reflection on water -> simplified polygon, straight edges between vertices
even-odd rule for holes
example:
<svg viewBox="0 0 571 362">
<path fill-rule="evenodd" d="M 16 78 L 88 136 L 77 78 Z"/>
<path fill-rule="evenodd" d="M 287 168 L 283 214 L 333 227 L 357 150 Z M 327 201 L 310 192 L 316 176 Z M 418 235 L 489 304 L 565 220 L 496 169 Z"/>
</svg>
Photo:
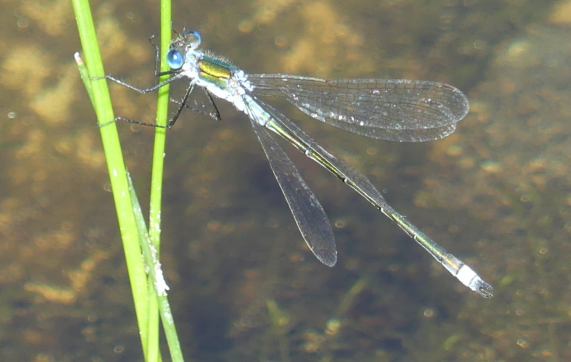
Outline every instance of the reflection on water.
<svg viewBox="0 0 571 362">
<path fill-rule="evenodd" d="M 569 124 L 571 2 L 519 2 L 517 7 L 492 1 L 468 2 L 433 1 L 428 4 L 402 0 L 377 2 L 285 1 L 175 3 L 175 27 L 189 26 L 202 30 L 206 45 L 251 72 L 283 72 L 330 77 L 372 77 L 430 79 L 452 83 L 468 93 L 473 110 L 452 137 L 432 144 L 412 145 L 370 141 L 324 128 L 288 108 L 302 126 L 327 147 L 372 178 L 391 201 L 436 240 L 463 257 L 495 285 L 498 294 L 488 302 L 464 290 L 412 242 L 345 187 L 300 156 L 291 153 L 332 218 L 341 261 L 332 269 L 321 266 L 306 249 L 245 118 L 222 104 L 222 122 L 215 123 L 203 116 L 185 114 L 170 135 L 166 179 L 163 264 L 173 292 L 171 297 L 186 356 L 201 360 L 401 360 L 405 361 L 570 360 L 569 253 L 571 196 Z M 2 106 L 1 163 L 0 234 L 3 240 L 0 258 L 2 360 L 138 360 L 141 356 L 128 283 L 95 119 L 71 58 L 79 46 L 69 2 L 12 2 L 2 16 Z M 139 84 L 151 84 L 153 54 L 146 38 L 158 30 L 157 3 L 110 2 L 93 4 L 107 69 Z M 121 125 L 126 156 L 140 194 L 147 190 L 152 134 L 148 130 Z M 114 88 L 113 94 L 118 113 L 138 119 L 152 114 L 154 99 Z"/>
</svg>

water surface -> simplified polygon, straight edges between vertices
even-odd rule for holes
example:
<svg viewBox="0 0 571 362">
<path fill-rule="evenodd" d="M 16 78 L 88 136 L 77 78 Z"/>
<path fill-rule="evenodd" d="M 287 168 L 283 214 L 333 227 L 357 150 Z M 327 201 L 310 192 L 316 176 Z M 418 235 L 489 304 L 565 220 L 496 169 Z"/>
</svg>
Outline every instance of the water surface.
<svg viewBox="0 0 571 362">
<path fill-rule="evenodd" d="M 461 1 L 258 1 L 175 1 L 175 28 L 189 27 L 202 31 L 204 45 L 252 73 L 283 72 L 332 78 L 367 77 L 425 79 L 452 83 L 467 93 L 473 109 L 454 135 L 437 143 L 397 144 L 364 139 L 315 123 L 289 107 L 282 108 L 323 145 L 371 178 L 392 204 L 437 241 L 474 266 L 496 289 L 496 297 L 487 301 L 465 289 L 409 239 L 345 186 L 292 150 L 291 155 L 322 202 L 335 228 L 340 260 L 333 270 L 320 264 L 306 248 L 245 117 L 221 103 L 222 121 L 217 123 L 201 115 L 186 113 L 169 134 L 164 198 L 163 263 L 172 292 L 171 301 L 186 357 L 201 361 L 273 360 L 286 361 L 571 361 L 570 269 L 571 203 L 571 102 L 571 1 L 532 2 Z M 32 2 L 7 1 L 1 22 L 2 110 L 0 200 L 0 335 L 2 360 L 126 361 L 142 359 L 112 198 L 94 115 L 71 57 L 80 47 L 69 1 Z M 152 83 L 153 51 L 146 39 L 160 28 L 157 2 L 114 1 L 92 3 L 107 71 L 141 85 Z M 146 205 L 153 131 L 120 124 L 125 155 L 143 203 Z M 155 100 L 113 87 L 113 99 L 117 114 L 144 120 L 153 112 Z"/>
</svg>

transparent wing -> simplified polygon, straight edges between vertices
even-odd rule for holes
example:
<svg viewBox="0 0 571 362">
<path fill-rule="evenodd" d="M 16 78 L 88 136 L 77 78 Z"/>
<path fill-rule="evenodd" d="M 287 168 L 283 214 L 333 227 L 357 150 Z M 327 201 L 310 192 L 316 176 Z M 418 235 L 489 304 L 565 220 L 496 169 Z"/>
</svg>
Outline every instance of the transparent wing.
<svg viewBox="0 0 571 362">
<path fill-rule="evenodd" d="M 266 128 L 270 129 L 292 144 L 308 157 L 313 160 L 336 176 L 343 182 L 353 189 L 376 207 L 382 211 L 394 211 L 381 194 L 368 178 L 337 158 L 320 145 L 311 137 L 279 111 L 273 107 L 254 97 L 257 103 L 267 111 L 271 118 L 266 124 Z"/>
<path fill-rule="evenodd" d="M 457 123 L 465 117 L 469 110 L 469 104 L 465 95 L 459 90 L 451 85 L 429 81 L 365 79 L 345 80 L 330 80 L 279 74 L 259 74 L 247 76 L 254 87 L 253 93 L 258 96 L 279 96 L 284 97 L 303 112 L 320 121 L 363 136 L 384 140 L 419 142 L 440 139 L 454 132 Z"/>
<path fill-rule="evenodd" d="M 253 97 L 253 102 L 267 113 L 262 120 L 266 128 L 288 141 L 307 156 L 335 175 L 386 216 L 421 246 L 463 284 L 484 297 L 489 298 L 493 296 L 493 287 L 482 279 L 471 268 L 430 238 L 415 226 L 404 216 L 391 207 L 372 183 L 363 175 L 355 171 L 337 159 L 318 144 L 286 117 L 274 108 Z"/>
<path fill-rule="evenodd" d="M 314 194 L 304 181 L 296 167 L 269 132 L 264 127 L 259 125 L 255 118 L 260 116 L 253 111 L 249 110 L 252 126 L 259 141 L 266 155 L 272 170 L 290 209 L 298 228 L 311 251 L 324 264 L 331 267 L 337 263 L 337 254 L 334 236 L 329 220 L 323 208 Z"/>
</svg>

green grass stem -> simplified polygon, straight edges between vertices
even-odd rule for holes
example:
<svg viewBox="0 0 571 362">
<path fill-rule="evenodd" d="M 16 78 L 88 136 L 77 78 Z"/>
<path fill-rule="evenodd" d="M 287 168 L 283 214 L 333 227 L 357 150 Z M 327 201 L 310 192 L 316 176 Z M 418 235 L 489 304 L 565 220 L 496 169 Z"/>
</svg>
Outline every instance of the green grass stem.
<svg viewBox="0 0 571 362">
<path fill-rule="evenodd" d="M 161 361 L 160 353 L 158 315 L 160 313 L 172 361 L 184 361 L 166 294 L 166 290 L 156 286 L 166 285 L 157 281 L 160 264 L 158 260 L 158 250 L 160 234 L 161 199 L 166 129 L 156 129 L 151 195 L 150 237 L 147 232 L 136 195 L 131 183 L 124 163 L 110 96 L 104 76 L 104 70 L 88 0 L 72 0 L 84 55 L 85 64 L 77 53 L 76 60 L 83 81 L 96 113 L 109 173 L 126 260 L 143 351 L 147 361 Z M 161 0 L 161 59 L 164 59 L 171 37 L 171 9 L 170 0 Z M 159 94 L 157 122 L 165 125 L 168 113 L 168 89 L 162 88 Z M 147 279 L 144 265 L 150 271 Z M 144 264 L 141 254 L 146 258 Z M 162 281 L 162 271 L 159 276 Z"/>
<path fill-rule="evenodd" d="M 159 255 L 158 251 L 152 243 L 145 224 L 145 220 L 134 188 L 131 180 L 128 174 L 132 202 L 135 215 L 140 236 L 142 253 L 148 270 L 149 281 L 153 289 L 153 293 L 158 304 L 158 309 L 160 313 L 161 319 L 172 361 L 179 362 L 184 361 L 174 321 L 167 296 L 168 287 L 164 278 L 161 265 L 159 259 Z"/>
<path fill-rule="evenodd" d="M 150 225 L 149 234 L 151 242 L 156 250 L 160 252 L 161 216 L 163 175 L 167 132 L 166 128 L 156 128 L 153 155 L 153 162 L 151 179 L 149 225 Z M 161 25 L 160 56 L 161 64 L 160 71 L 164 71 L 169 70 L 165 60 L 171 41 L 172 27 L 172 9 L 170 0 L 161 0 Z M 157 114 L 156 123 L 162 126 L 166 126 L 168 117 L 169 93 L 169 87 L 168 85 L 159 89 L 157 104 Z M 150 331 L 158 331 L 158 317 L 157 298 L 152 298 L 149 304 L 149 319 Z M 149 338 L 158 339 L 159 335 L 149 335 Z M 160 81 L 166 80 L 169 76 L 163 76 Z"/>
</svg>

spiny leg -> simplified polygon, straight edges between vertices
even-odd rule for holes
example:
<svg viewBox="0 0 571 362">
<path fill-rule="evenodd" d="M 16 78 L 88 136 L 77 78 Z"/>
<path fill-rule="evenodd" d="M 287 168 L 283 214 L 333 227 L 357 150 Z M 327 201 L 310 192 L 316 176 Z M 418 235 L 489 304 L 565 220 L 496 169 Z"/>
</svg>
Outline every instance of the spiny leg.
<svg viewBox="0 0 571 362">
<path fill-rule="evenodd" d="M 155 51 L 155 66 L 154 73 L 156 77 L 160 76 L 160 47 L 153 41 L 156 37 L 154 34 L 150 36 L 148 40 L 150 44 L 154 47 Z"/>
<path fill-rule="evenodd" d="M 146 94 L 153 92 L 170 83 L 183 77 L 183 73 L 177 73 L 174 77 L 170 78 L 165 81 L 161 82 L 154 86 L 147 88 L 139 88 L 121 80 L 110 75 L 106 75 L 105 78 L 114 82 L 127 88 L 139 92 L 137 93 Z M 114 120 L 107 122 L 103 124 L 99 124 L 99 128 L 104 127 L 111 123 L 121 121 L 131 124 L 161 128 L 165 128 L 164 126 L 160 126 L 153 123 L 135 120 L 120 116 L 116 116 Z"/>
<path fill-rule="evenodd" d="M 204 88 L 202 88 L 203 90 L 206 94 L 207 95 L 211 105 L 213 106 L 215 113 L 213 118 L 212 115 L 210 115 L 211 117 L 218 121 L 221 120 L 221 116 L 218 108 L 211 94 Z"/>
<path fill-rule="evenodd" d="M 194 105 L 189 102 L 185 102 L 184 107 L 192 111 L 193 112 L 201 114 L 209 117 L 217 121 L 221 121 L 221 116 L 218 108 L 214 100 L 209 92 L 205 89 L 201 88 L 202 90 L 208 98 L 208 104 L 211 105 L 212 111 L 209 111 L 205 109 L 207 105 L 205 104 L 197 104 L 195 99 Z M 180 100 L 171 97 L 171 102 L 179 105 L 183 104 L 184 97 Z"/>
<path fill-rule="evenodd" d="M 168 75 L 173 76 L 150 87 L 144 88 L 140 88 L 118 78 L 112 75 L 106 75 L 104 78 L 141 94 L 146 94 L 154 92 L 167 85 L 183 77 L 184 75 L 181 69 L 173 69 L 162 72 L 160 70 L 160 48 L 154 41 L 156 35 L 152 35 L 148 40 L 155 50 L 155 67 L 154 72 L 157 77 Z M 153 123 L 130 119 L 122 116 L 118 116 L 112 121 L 98 126 L 103 127 L 110 123 L 118 121 L 123 121 L 127 123 L 158 128 L 166 128 L 165 126 L 161 126 Z M 170 119 L 168 124 L 174 124 L 181 112 L 181 109 L 178 109 L 174 117 Z M 187 89 L 187 92 L 183 101 L 183 107 L 193 87 L 192 82 Z"/>
<path fill-rule="evenodd" d="M 154 34 L 149 37 L 148 41 L 153 47 L 155 51 L 155 64 L 154 73 L 155 77 L 160 77 L 166 75 L 171 75 L 175 74 L 179 72 L 179 70 L 160 71 L 160 66 L 161 62 L 160 57 L 160 47 L 153 41 L 156 37 Z M 172 31 L 176 33 L 174 30 Z"/>
<path fill-rule="evenodd" d="M 154 47 L 155 51 L 155 66 L 154 73 L 156 77 L 159 77 L 167 75 L 171 75 L 174 76 L 153 86 L 146 88 L 141 88 L 137 87 L 111 75 L 106 75 L 104 78 L 142 94 L 145 94 L 153 92 L 170 83 L 182 77 L 182 69 L 171 70 L 160 72 L 160 48 L 154 41 L 156 35 L 152 35 L 149 39 L 150 44 Z"/>
<path fill-rule="evenodd" d="M 150 127 L 155 128 L 164 128 L 168 129 L 173 127 L 182 112 L 183 108 L 188 108 L 186 104 L 190 95 L 194 88 L 194 82 L 190 82 L 185 92 L 183 99 L 179 102 L 176 103 L 180 105 L 177 110 L 173 116 L 169 118 L 166 126 L 160 125 L 153 123 L 136 120 L 120 116 L 115 117 L 114 121 L 109 122 L 101 125 L 98 127 L 103 127 L 113 122 L 119 122 L 119 121 L 140 126 Z"/>
<path fill-rule="evenodd" d="M 106 75 L 104 78 L 127 88 L 135 91 L 141 94 L 146 94 L 154 92 L 163 87 L 183 77 L 184 75 L 181 70 L 173 70 L 171 71 L 165 72 L 161 75 L 174 75 L 174 76 L 164 81 L 160 82 L 153 86 L 146 88 L 140 88 L 126 82 L 122 80 L 111 75 Z"/>
<path fill-rule="evenodd" d="M 180 105 L 174 115 L 169 120 L 167 126 L 168 128 L 172 128 L 176 122 L 182 112 L 183 108 L 185 108 L 187 102 L 190 94 L 191 94 L 194 88 L 195 84 L 194 82 L 190 82 L 188 87 L 187 88 L 184 96 L 182 100 Z"/>
</svg>

